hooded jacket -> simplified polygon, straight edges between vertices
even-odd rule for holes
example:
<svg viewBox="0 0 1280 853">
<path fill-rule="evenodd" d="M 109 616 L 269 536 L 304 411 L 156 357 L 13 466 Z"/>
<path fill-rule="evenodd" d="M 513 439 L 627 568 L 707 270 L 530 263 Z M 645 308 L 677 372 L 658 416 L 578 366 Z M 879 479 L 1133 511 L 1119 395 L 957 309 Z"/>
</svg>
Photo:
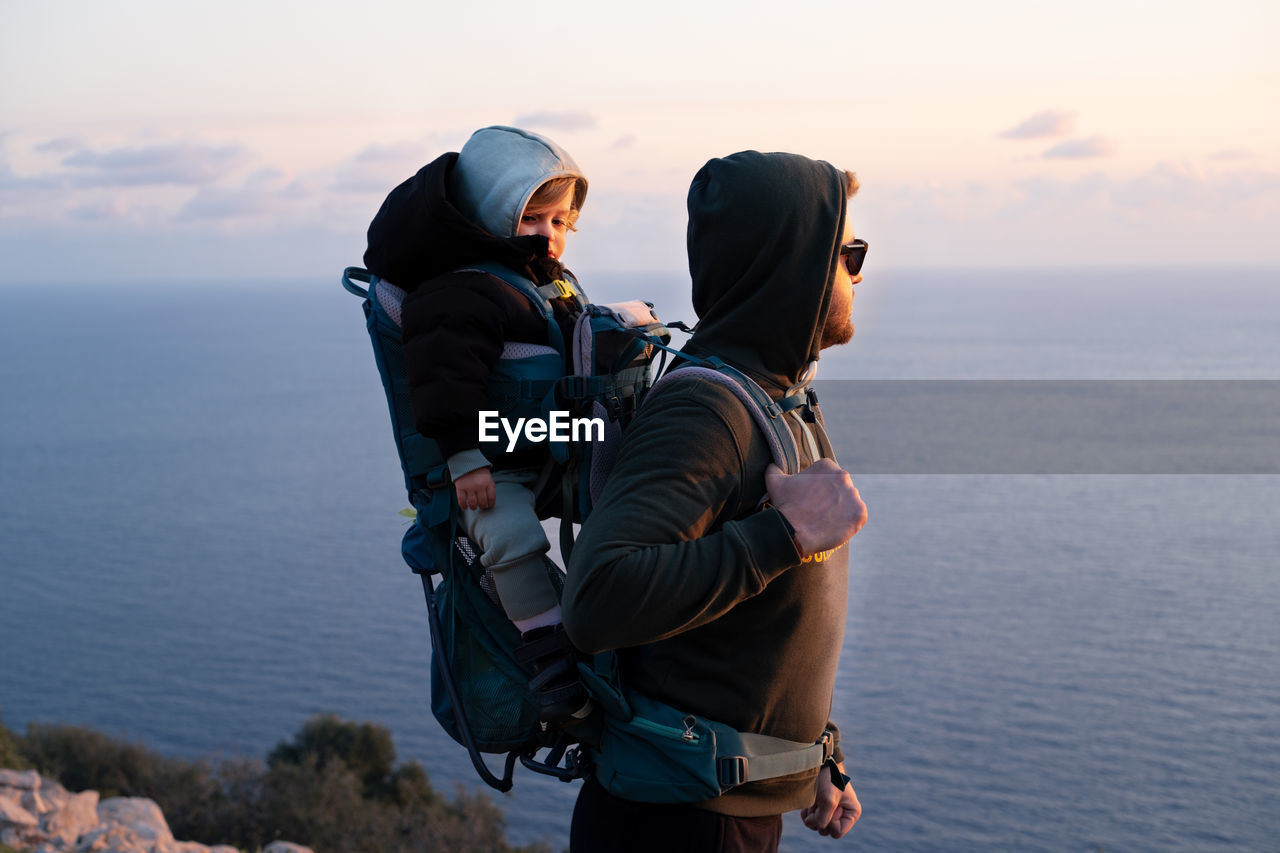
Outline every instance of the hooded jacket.
<svg viewBox="0 0 1280 853">
<path fill-rule="evenodd" d="M 736 728 L 811 743 L 827 728 L 847 605 L 847 546 L 802 561 L 786 523 L 776 509 L 757 510 L 771 456 L 764 436 L 732 393 L 714 382 L 688 378 L 652 394 L 625 435 L 613 473 L 574 548 L 563 599 L 564 624 L 576 646 L 588 652 L 618 648 L 622 679 L 643 694 Z M 828 164 L 793 155 L 744 152 L 705 164 L 689 192 L 688 249 L 698 327 L 684 351 L 716 356 L 748 373 L 776 398 L 801 381 L 819 352 L 844 227 L 845 175 Z M 813 804 L 815 771 L 739 786 L 702 807 L 737 816 L 771 815 Z M 789 422 L 805 464 L 834 454 L 821 423 L 802 425 L 798 409 Z"/>
<path fill-rule="evenodd" d="M 564 276 L 563 266 L 548 257 L 548 240 L 542 235 L 515 237 L 523 210 L 535 190 L 548 180 L 566 175 L 579 179 L 575 201 L 580 210 L 587 182 L 570 156 L 545 137 L 505 126 L 479 129 L 460 152 L 442 155 L 391 191 L 370 225 L 364 261 L 367 270 L 409 292 L 401 308 L 404 349 L 415 425 L 420 433 L 436 440 L 447 458 L 462 454 L 480 462 L 477 412 L 493 408 L 487 393 L 488 378 L 508 341 L 548 345 L 547 322 L 530 301 L 497 277 L 478 271 L 457 271 L 477 262 L 496 261 L 542 285 Z M 571 299 L 552 300 L 555 317 L 563 332 L 571 332 L 577 308 Z M 535 464 L 541 457 L 537 448 L 511 454 L 505 465 Z"/>
</svg>

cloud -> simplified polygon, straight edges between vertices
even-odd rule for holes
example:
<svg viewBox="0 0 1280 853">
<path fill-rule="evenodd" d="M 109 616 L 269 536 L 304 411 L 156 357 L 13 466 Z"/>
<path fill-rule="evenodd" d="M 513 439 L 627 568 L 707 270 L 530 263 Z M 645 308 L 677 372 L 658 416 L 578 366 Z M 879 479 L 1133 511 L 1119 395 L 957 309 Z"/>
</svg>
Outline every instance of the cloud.
<svg viewBox="0 0 1280 853">
<path fill-rule="evenodd" d="M 331 188 L 336 191 L 358 193 L 386 193 L 411 176 L 423 165 L 429 149 L 422 142 L 405 142 L 392 145 L 371 145 L 361 150 L 338 167 Z"/>
<path fill-rule="evenodd" d="M 46 193 L 50 190 L 62 190 L 65 186 L 65 179 L 55 174 L 42 174 L 29 176 L 16 174 L 5 158 L 0 153 L 0 190 L 4 190 L 4 195 L 0 196 L 0 215 L 6 210 L 5 202 L 20 206 L 17 196 L 21 194 Z"/>
<path fill-rule="evenodd" d="M 1089 158 L 1107 156 L 1114 153 L 1115 149 L 1113 144 L 1104 137 L 1094 137 L 1070 140 L 1051 147 L 1042 154 L 1043 158 Z"/>
<path fill-rule="evenodd" d="M 180 222 L 226 222 L 264 216 L 279 216 L 297 208 L 314 197 L 312 191 L 299 181 L 284 183 L 285 173 L 272 169 L 262 169 L 252 175 L 240 187 L 203 187 L 177 212 L 176 220 Z"/>
<path fill-rule="evenodd" d="M 1010 185 L 1011 192 L 1004 197 L 1002 210 L 1016 218 L 1062 221 L 1064 217 L 1091 218 L 1098 222 L 1151 221 L 1170 216 L 1206 217 L 1241 222 L 1253 219 L 1260 221 L 1280 211 L 1280 173 L 1252 169 L 1207 171 L 1187 163 L 1162 162 L 1141 173 L 1125 178 L 1110 177 L 1100 172 L 1092 172 L 1071 180 L 1061 180 L 1044 176 L 1019 180 Z"/>
<path fill-rule="evenodd" d="M 591 129 L 597 126 L 597 118 L 592 114 L 582 111 L 555 112 L 545 111 L 519 115 L 514 120 L 514 124 L 519 127 L 531 127 L 554 130 L 571 131 Z"/>
<path fill-rule="evenodd" d="M 100 150 L 82 148 L 62 159 L 62 165 L 71 169 L 75 183 L 82 186 L 147 186 L 164 185 L 201 186 L 216 182 L 248 160 L 248 151 L 241 145 L 215 145 L 175 142 Z"/>
<path fill-rule="evenodd" d="M 85 146 L 80 139 L 71 137 L 58 137 L 38 144 L 33 147 L 36 152 L 46 153 L 61 154 L 70 151 L 82 150 Z"/>
<path fill-rule="evenodd" d="M 1213 160 L 1230 160 L 1249 159 L 1256 156 L 1255 152 L 1245 149 L 1227 149 L 1214 152 L 1209 155 L 1209 158 Z"/>
<path fill-rule="evenodd" d="M 632 134 L 627 134 L 615 140 L 611 145 L 609 150 L 614 151 L 629 149 L 635 146 L 638 138 Z"/>
<path fill-rule="evenodd" d="M 1035 114 L 1014 127 L 997 134 L 998 138 L 1013 139 L 1031 139 L 1052 138 L 1066 136 L 1073 132 L 1075 127 L 1075 113 L 1050 110 Z"/>
<path fill-rule="evenodd" d="M 128 205 L 121 198 L 78 205 L 68 210 L 67 214 L 70 219 L 81 222 L 97 223 L 116 222 L 125 220 L 130 212 Z"/>
</svg>

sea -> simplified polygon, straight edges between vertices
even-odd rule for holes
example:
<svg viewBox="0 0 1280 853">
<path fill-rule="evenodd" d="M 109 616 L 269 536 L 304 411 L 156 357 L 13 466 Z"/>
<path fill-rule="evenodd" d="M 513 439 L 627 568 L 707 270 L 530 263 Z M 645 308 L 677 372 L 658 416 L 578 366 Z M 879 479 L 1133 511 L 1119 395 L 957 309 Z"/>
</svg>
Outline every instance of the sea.
<svg viewBox="0 0 1280 853">
<path fill-rule="evenodd" d="M 828 428 L 869 509 L 869 524 L 851 543 L 849 612 L 833 706 L 864 817 L 845 840 L 822 839 L 789 815 L 781 847 L 788 851 L 1280 851 L 1280 446 L 1274 389 L 1280 378 L 1280 270 L 1158 269 L 883 271 L 857 287 L 854 341 L 825 353 L 818 368 Z M 420 584 L 398 555 L 406 498 L 358 300 L 342 290 L 336 275 L 306 281 L 0 285 L 0 714 L 17 731 L 30 722 L 84 724 L 178 756 L 262 756 L 317 712 L 388 726 L 402 760 L 418 760 L 445 793 L 483 788 L 466 757 L 429 714 L 430 642 Z M 1176 391 L 1202 419 L 1189 436 L 1196 462 L 1180 466 L 1183 450 L 1140 458 L 1026 454 L 1008 466 L 998 462 L 1026 445 L 1016 434 L 974 456 L 946 441 L 957 432 L 918 404 L 909 418 L 889 403 L 896 391 L 924 388 L 946 400 L 1007 388 L 989 421 L 1016 425 L 1046 392 Z M 505 813 L 508 838 L 565 849 L 576 786 L 518 770 L 511 794 L 490 793 Z M 681 275 L 629 273 L 583 280 L 598 301 L 648 297 L 666 319 L 692 318 Z M 1164 441 L 1158 429 L 1133 435 L 1122 407 L 1106 415 L 1063 415 L 1104 444 L 1117 435 L 1136 453 Z M 894 417 L 920 447 L 951 447 L 943 460 L 883 452 Z M 1229 409 L 1205 389 L 1235 389 Z"/>
</svg>

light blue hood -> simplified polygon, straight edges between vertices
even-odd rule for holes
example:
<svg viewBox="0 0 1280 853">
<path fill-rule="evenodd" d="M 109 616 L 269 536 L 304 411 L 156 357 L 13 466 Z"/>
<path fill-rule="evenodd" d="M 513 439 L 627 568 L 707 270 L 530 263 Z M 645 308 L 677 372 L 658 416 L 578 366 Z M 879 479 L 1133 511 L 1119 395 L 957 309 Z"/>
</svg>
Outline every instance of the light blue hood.
<svg viewBox="0 0 1280 853">
<path fill-rule="evenodd" d="M 493 235 L 500 237 L 515 237 L 521 216 L 529 199 L 539 186 L 551 179 L 562 177 L 576 177 L 575 208 L 581 209 L 587 190 L 586 178 L 569 154 L 554 142 L 536 133 L 505 126 L 493 126 L 476 131 L 462 148 L 450 179 L 450 196 L 460 211 Z"/>
</svg>

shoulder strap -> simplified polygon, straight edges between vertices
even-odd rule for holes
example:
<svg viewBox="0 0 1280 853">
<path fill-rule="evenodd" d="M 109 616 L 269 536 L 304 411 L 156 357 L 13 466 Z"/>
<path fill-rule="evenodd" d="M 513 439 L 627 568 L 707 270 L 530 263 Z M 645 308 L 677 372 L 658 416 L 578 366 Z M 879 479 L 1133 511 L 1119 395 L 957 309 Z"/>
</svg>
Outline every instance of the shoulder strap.
<svg viewBox="0 0 1280 853">
<path fill-rule="evenodd" d="M 726 387 L 742 402 L 767 439 L 775 462 L 786 474 L 794 474 L 800 471 L 800 459 L 797 443 L 783 417 L 786 412 L 805 402 L 806 398 L 803 392 L 796 392 L 780 401 L 775 401 L 750 377 L 716 357 L 697 360 L 667 372 L 654 385 L 649 394 L 654 393 L 672 381 L 674 377 L 704 378 Z M 689 355 L 681 354 L 688 360 Z"/>
<path fill-rule="evenodd" d="M 527 277 L 499 263 L 491 261 L 481 261 L 458 270 L 459 272 L 472 270 L 487 273 L 503 281 L 526 297 L 535 308 L 541 313 L 548 324 L 548 337 L 551 345 L 562 355 L 566 352 L 566 343 L 560 328 L 555 321 L 550 299 L 569 297 L 573 298 L 581 310 L 585 305 L 585 299 L 575 278 L 565 270 L 565 278 L 540 286 Z"/>
</svg>

